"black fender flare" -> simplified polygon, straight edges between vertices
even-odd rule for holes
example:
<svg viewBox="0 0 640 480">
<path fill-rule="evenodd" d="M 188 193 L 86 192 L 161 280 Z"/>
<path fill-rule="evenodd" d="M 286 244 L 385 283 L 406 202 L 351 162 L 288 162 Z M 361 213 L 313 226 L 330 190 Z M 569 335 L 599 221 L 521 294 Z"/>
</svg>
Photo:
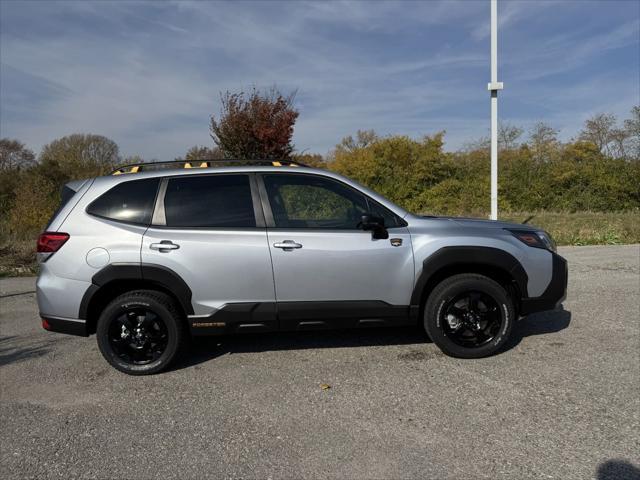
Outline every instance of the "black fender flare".
<svg viewBox="0 0 640 480">
<path fill-rule="evenodd" d="M 192 315 L 194 311 L 191 301 L 193 293 L 184 280 L 174 271 L 166 267 L 157 264 L 113 263 L 98 271 L 92 278 L 92 284 L 85 293 L 82 299 L 79 310 L 79 319 L 88 319 L 89 307 L 94 296 L 106 285 L 118 281 L 140 280 L 160 287 L 170 292 L 175 296 L 186 315 Z"/>
<path fill-rule="evenodd" d="M 504 271 L 514 279 L 522 296 L 527 297 L 528 276 L 520 262 L 511 254 L 498 248 L 477 246 L 452 246 L 439 249 L 423 261 L 423 269 L 416 281 L 411 298 L 411 305 L 420 306 L 423 293 L 430 280 L 443 268 L 459 265 L 472 265 L 480 267 L 488 267 Z"/>
</svg>

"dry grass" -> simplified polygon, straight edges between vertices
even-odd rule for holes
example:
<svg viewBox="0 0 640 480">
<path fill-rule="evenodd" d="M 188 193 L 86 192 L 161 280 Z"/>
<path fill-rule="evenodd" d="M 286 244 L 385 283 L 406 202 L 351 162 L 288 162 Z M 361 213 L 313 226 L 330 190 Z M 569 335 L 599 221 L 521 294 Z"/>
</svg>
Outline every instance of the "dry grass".
<svg viewBox="0 0 640 480">
<path fill-rule="evenodd" d="M 520 223 L 525 222 L 542 228 L 549 231 L 559 245 L 608 245 L 640 243 L 640 211 L 603 213 L 599 212 L 541 212 L 509 212 L 501 215 L 499 219 Z M 37 274 L 38 270 L 35 255 L 35 239 L 21 240 L 3 235 L 0 241 L 0 276 L 20 276 Z"/>
<path fill-rule="evenodd" d="M 551 234 L 559 245 L 611 245 L 640 243 L 640 211 L 618 212 L 605 213 L 601 212 L 548 212 L 542 211 L 530 213 L 506 213 L 500 219 L 521 223 L 525 222 L 545 229 Z"/>
<path fill-rule="evenodd" d="M 25 276 L 37 274 L 38 270 L 35 251 L 36 247 L 35 239 L 29 240 L 20 240 L 9 238 L 5 238 L 0 241 L 0 276 Z"/>
</svg>

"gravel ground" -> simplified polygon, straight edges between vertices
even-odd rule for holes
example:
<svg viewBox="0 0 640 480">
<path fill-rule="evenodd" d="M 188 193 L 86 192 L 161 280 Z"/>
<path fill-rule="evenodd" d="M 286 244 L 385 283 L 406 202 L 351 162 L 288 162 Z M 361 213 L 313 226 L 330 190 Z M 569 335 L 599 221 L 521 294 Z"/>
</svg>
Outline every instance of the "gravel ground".
<svg viewBox="0 0 640 480">
<path fill-rule="evenodd" d="M 99 354 L 94 337 L 87 339 L 46 332 L 40 327 L 33 293 L 34 279 L 0 279 L 0 478 L 30 477 L 139 478 L 267 477 L 278 478 L 640 478 L 640 245 L 608 247 L 566 247 L 560 251 L 570 262 L 570 286 L 564 310 L 530 316 L 517 325 L 514 339 L 504 353 L 483 360 L 459 360 L 445 357 L 417 328 L 338 332 L 257 335 L 210 339 L 196 343 L 191 354 L 170 372 L 150 377 L 129 377 L 109 367 Z"/>
</svg>

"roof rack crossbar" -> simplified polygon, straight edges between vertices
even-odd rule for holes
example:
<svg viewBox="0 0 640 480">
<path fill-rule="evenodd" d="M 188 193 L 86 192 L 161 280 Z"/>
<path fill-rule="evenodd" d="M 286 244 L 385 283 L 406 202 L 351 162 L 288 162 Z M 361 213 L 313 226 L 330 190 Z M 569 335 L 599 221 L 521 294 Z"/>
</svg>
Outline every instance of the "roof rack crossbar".
<svg viewBox="0 0 640 480">
<path fill-rule="evenodd" d="M 111 175 L 116 175 L 139 172 L 158 169 L 154 167 L 169 167 L 174 165 L 179 168 L 208 168 L 216 165 L 233 164 L 238 164 L 272 166 L 283 166 L 308 167 L 308 165 L 292 160 L 255 160 L 233 159 L 191 159 L 187 160 L 163 161 L 144 163 L 140 163 L 121 165 L 111 172 Z"/>
</svg>

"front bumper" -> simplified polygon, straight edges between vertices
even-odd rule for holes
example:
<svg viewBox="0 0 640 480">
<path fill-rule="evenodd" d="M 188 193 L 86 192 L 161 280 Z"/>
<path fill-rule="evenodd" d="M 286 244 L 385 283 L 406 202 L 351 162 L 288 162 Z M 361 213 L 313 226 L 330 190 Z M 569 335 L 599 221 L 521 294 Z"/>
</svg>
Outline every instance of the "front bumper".
<svg viewBox="0 0 640 480">
<path fill-rule="evenodd" d="M 568 278 L 568 269 L 567 262 L 564 258 L 557 254 L 552 252 L 552 278 L 548 286 L 541 296 L 532 298 L 525 298 L 521 299 L 520 312 L 521 315 L 526 315 L 537 312 L 556 309 L 566 298 Z"/>
</svg>

